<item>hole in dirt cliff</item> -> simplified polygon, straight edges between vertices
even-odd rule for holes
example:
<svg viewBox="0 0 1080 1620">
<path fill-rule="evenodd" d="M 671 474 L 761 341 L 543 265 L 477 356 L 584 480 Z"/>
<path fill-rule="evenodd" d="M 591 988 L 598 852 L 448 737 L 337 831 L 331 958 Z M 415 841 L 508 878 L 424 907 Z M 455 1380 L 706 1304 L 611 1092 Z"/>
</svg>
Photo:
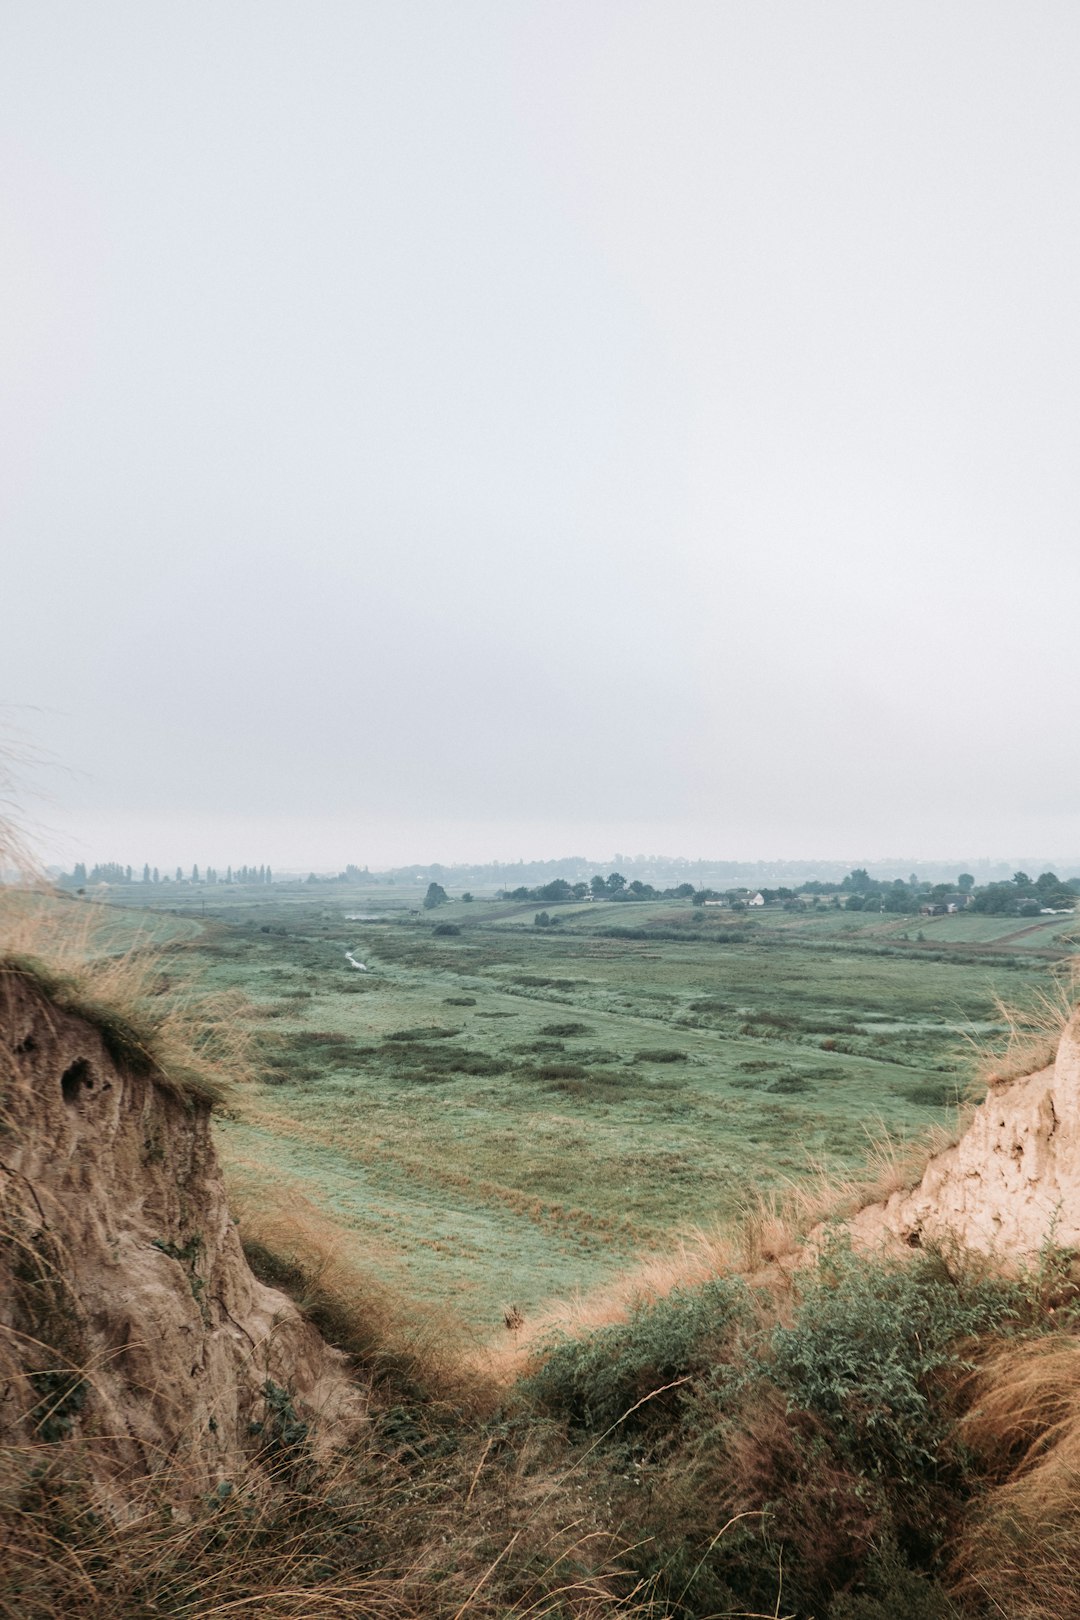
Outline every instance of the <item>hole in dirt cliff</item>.
<svg viewBox="0 0 1080 1620">
<path fill-rule="evenodd" d="M 69 1104 L 73 1104 L 83 1089 L 93 1089 L 93 1078 L 89 1063 L 84 1059 L 79 1059 L 68 1068 L 61 1077 L 61 1088 L 64 1101 Z"/>
<path fill-rule="evenodd" d="M 16 1056 L 21 1056 L 26 1055 L 32 1052 L 36 1049 L 37 1043 L 33 1035 L 28 1035 L 15 1046 L 14 1050 Z"/>
</svg>

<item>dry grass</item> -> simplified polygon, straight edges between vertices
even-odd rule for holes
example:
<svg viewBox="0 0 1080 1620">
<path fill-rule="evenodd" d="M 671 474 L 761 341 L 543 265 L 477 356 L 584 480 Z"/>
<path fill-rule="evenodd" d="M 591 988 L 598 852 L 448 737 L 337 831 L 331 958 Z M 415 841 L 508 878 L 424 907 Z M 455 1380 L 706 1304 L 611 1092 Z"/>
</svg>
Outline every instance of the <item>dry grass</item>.
<svg viewBox="0 0 1080 1620">
<path fill-rule="evenodd" d="M 99 1030 L 114 1060 L 130 1066 L 173 1091 L 212 1104 L 224 1101 L 235 1086 L 250 1078 L 249 1041 L 242 1015 L 247 1002 L 237 993 L 202 995 L 190 981 L 177 985 L 164 970 L 163 950 L 144 940 L 120 951 L 109 950 L 110 916 L 106 908 L 34 887 L 0 889 L 0 969 L 37 987 L 58 1009 L 84 1018 Z"/>
<path fill-rule="evenodd" d="M 328 1473 L 317 1474 L 294 1460 L 274 1467 L 255 1461 L 249 1471 L 180 1518 L 171 1505 L 192 1496 L 178 1463 L 146 1479 L 129 1495 L 123 1516 L 108 1515 L 87 1481 L 84 1456 L 72 1445 L 0 1456 L 0 1522 L 6 1546 L 0 1569 L 0 1615 L 6 1620 L 141 1620 L 154 1614 L 196 1620 L 228 1616 L 358 1620 L 537 1620 L 548 1615 L 570 1620 L 642 1619 L 655 1612 L 617 1566 L 615 1541 L 596 1526 L 584 1500 L 538 1456 L 520 1450 L 511 1461 L 477 1441 L 443 1458 L 418 1455 L 419 1434 L 395 1445 L 385 1425 Z"/>
<path fill-rule="evenodd" d="M 40 865 L 22 828 L 18 781 L 20 773 L 41 762 L 41 756 L 32 746 L 12 731 L 7 715 L 0 711 L 0 841 L 0 884 L 12 876 L 23 882 L 37 882 L 41 876 Z"/>
<path fill-rule="evenodd" d="M 1050 975 L 1050 988 L 1039 993 L 1029 1005 L 1021 1007 L 997 997 L 994 1004 L 999 1021 L 1008 1027 L 1004 1051 L 967 1037 L 973 1060 L 973 1085 L 985 1087 L 999 1086 L 1040 1071 L 1053 1063 L 1061 1033 L 1076 1010 L 1080 995 L 1080 956 L 1074 955 L 1053 969 Z"/>
<path fill-rule="evenodd" d="M 973 1405 L 958 1429 L 961 1437 L 996 1483 L 971 1511 L 954 1560 L 957 1595 L 986 1603 L 991 1613 L 1010 1616 L 1010 1620 L 1074 1620 L 1080 1613 L 1080 1340 L 1074 1334 L 1062 1333 L 999 1348 L 985 1359 L 969 1387 Z"/>
</svg>

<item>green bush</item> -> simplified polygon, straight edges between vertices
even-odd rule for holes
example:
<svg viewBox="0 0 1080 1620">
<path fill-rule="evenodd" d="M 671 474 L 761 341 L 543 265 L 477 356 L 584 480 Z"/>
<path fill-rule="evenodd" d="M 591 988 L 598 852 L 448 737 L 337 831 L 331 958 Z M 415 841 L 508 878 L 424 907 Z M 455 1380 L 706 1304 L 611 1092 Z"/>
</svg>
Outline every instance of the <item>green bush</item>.
<svg viewBox="0 0 1080 1620">
<path fill-rule="evenodd" d="M 562 1338 L 552 1345 L 542 1366 L 525 1383 L 526 1394 L 547 1413 L 567 1421 L 571 1426 L 604 1431 L 623 1420 L 622 1429 L 639 1428 L 666 1412 L 668 1419 L 678 1404 L 677 1390 L 651 1401 L 646 1400 L 653 1392 L 713 1365 L 736 1328 L 748 1316 L 750 1295 L 740 1282 L 716 1279 L 695 1290 L 679 1289 L 653 1303 L 640 1305 L 626 1322 L 605 1327 L 583 1338 Z M 647 1402 L 637 1412 L 630 1412 L 640 1402 Z"/>
<path fill-rule="evenodd" d="M 939 1477 L 948 1463 L 950 1418 L 945 1403 L 936 1397 L 942 1380 L 965 1367 L 962 1342 L 1016 1321 L 1023 1306 L 1020 1285 L 1002 1280 L 953 1278 L 941 1258 L 932 1254 L 893 1262 L 870 1262 L 836 1240 L 828 1249 L 815 1272 L 801 1285 L 796 1318 L 790 1327 L 778 1327 L 773 1335 L 771 1375 L 789 1394 L 791 1400 L 827 1419 L 837 1453 L 848 1463 L 901 1487 L 917 1487 Z"/>
</svg>

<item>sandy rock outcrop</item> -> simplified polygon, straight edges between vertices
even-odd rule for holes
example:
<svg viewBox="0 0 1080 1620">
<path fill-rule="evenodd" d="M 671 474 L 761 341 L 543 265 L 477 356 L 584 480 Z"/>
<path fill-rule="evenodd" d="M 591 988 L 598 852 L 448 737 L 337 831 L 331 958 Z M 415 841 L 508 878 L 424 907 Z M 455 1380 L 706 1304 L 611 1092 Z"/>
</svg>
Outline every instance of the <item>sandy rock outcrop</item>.
<svg viewBox="0 0 1080 1620">
<path fill-rule="evenodd" d="M 328 1346 L 285 1296 L 259 1284 L 247 1265 L 228 1207 L 210 1132 L 209 1107 L 115 1064 L 99 1031 L 83 1018 L 61 1011 L 25 976 L 0 971 L 0 1441 L 19 1444 L 67 1435 L 88 1440 L 97 1472 L 113 1487 L 175 1459 L 202 1490 L 241 1467 L 259 1438 L 306 1423 L 317 1445 L 344 1440 L 363 1418 L 363 1398 L 347 1377 L 345 1357 Z"/>
<path fill-rule="evenodd" d="M 1080 1017 L 1077 1013 L 1062 1034 L 1054 1064 L 1040 1072 L 991 1089 L 959 1143 L 931 1159 L 918 1187 L 862 1210 L 850 1224 L 857 1243 L 870 1245 L 893 1238 L 912 1246 L 942 1240 L 1023 1262 L 1035 1256 L 1050 1237 L 1058 1246 L 1080 1248 Z"/>
</svg>

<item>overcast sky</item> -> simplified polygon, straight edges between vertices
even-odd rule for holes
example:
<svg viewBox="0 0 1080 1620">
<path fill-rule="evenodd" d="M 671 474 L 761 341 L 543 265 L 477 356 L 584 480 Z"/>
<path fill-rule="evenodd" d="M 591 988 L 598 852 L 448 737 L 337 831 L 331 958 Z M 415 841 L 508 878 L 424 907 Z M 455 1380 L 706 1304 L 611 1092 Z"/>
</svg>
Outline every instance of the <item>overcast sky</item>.
<svg viewBox="0 0 1080 1620">
<path fill-rule="evenodd" d="M 0 20 L 0 525 L 0 686 L 10 721 L 53 758 L 25 805 L 47 857 L 308 866 L 639 851 L 730 858 L 1080 852 L 1078 609 L 1080 605 L 1080 7 L 1072 0 L 706 0 L 277 0 L 115 4 L 6 0 Z"/>
</svg>

